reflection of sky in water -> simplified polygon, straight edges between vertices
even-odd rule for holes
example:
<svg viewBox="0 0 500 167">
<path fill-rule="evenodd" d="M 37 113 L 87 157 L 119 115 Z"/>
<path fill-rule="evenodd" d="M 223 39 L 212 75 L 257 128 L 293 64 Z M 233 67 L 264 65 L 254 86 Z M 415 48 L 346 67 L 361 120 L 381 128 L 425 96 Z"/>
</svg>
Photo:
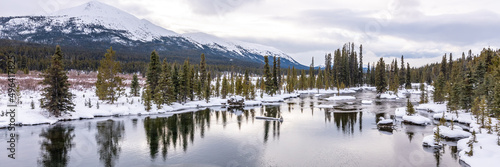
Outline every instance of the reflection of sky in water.
<svg viewBox="0 0 500 167">
<path fill-rule="evenodd" d="M 181 164 L 192 166 L 353 166 L 435 166 L 438 160 L 441 165 L 458 165 L 456 158 L 452 152 L 456 152 L 456 147 L 445 147 L 444 153 L 422 148 L 421 140 L 424 136 L 432 134 L 432 126 L 426 127 L 397 124 L 397 129 L 392 131 L 380 131 L 376 129 L 376 118 L 381 117 L 390 118 L 396 108 L 406 104 L 406 100 L 377 100 L 371 105 L 360 105 L 360 100 L 373 98 L 376 94 L 368 92 L 357 94 L 357 101 L 354 105 L 354 110 L 347 113 L 333 113 L 341 109 L 323 109 L 312 107 L 320 103 L 325 104 L 337 103 L 344 106 L 344 102 L 332 102 L 321 100 L 322 97 L 307 97 L 292 99 L 279 105 L 260 107 L 246 107 L 242 109 L 217 109 L 163 116 L 128 116 L 116 118 L 112 121 L 106 121 L 110 118 L 64 122 L 58 124 L 74 127 L 72 143 L 74 144 L 68 154 L 68 166 L 102 166 L 106 163 L 122 166 L 159 166 L 167 164 L 175 166 Z M 3 166 L 35 166 L 44 150 L 40 146 L 45 137 L 39 137 L 42 131 L 55 126 L 43 125 L 17 128 L 20 135 L 16 160 L 7 160 L 5 156 L 0 157 Z M 254 119 L 254 116 L 284 117 L 283 123 Z M 7 130 L 0 130 L 0 140 L 7 140 Z M 0 155 L 7 155 L 6 151 L 1 148 Z"/>
</svg>

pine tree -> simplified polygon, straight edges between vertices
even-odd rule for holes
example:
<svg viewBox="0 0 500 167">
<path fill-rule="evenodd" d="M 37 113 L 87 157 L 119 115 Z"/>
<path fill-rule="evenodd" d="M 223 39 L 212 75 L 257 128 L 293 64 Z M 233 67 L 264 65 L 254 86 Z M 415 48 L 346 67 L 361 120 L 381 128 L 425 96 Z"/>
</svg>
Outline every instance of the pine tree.
<svg viewBox="0 0 500 167">
<path fill-rule="evenodd" d="M 182 74 L 180 78 L 180 94 L 181 102 L 186 102 L 187 100 L 188 95 L 190 91 L 190 86 L 189 86 L 191 81 L 189 80 L 191 79 L 190 74 L 191 74 L 190 71 L 189 59 L 186 59 L 184 62 L 182 69 Z"/>
<path fill-rule="evenodd" d="M 228 81 L 226 77 L 226 75 L 224 75 L 222 81 L 221 93 L 221 97 L 222 99 L 226 99 L 226 98 L 228 94 Z"/>
<path fill-rule="evenodd" d="M 207 82 L 205 88 L 205 94 L 204 92 L 206 102 L 208 103 L 210 99 L 211 93 L 210 94 L 211 90 L 211 79 L 210 72 L 208 72 L 207 75 Z"/>
<path fill-rule="evenodd" d="M 271 73 L 268 61 L 268 56 L 264 56 L 264 63 L 265 61 L 264 70 L 265 86 L 265 91 L 266 93 L 271 95 L 272 97 L 273 87 L 273 81 L 272 83 L 273 77 Z"/>
<path fill-rule="evenodd" d="M 220 96 L 220 89 L 221 85 L 220 81 L 221 83 L 221 78 L 220 78 L 221 76 L 219 72 L 216 78 L 215 92 L 215 96 L 218 97 Z"/>
<path fill-rule="evenodd" d="M 467 112 L 470 111 L 471 107 L 473 92 L 473 88 L 474 80 L 472 76 L 472 72 L 470 70 L 466 75 L 462 85 L 461 94 L 461 105 L 463 110 L 464 108 Z"/>
<path fill-rule="evenodd" d="M 249 99 L 250 95 L 250 80 L 248 72 L 248 70 L 245 70 L 244 78 L 242 83 L 243 95 L 246 99 Z"/>
<path fill-rule="evenodd" d="M 148 68 L 146 76 L 147 76 L 146 81 L 148 87 L 149 85 L 150 89 L 149 88 L 150 92 L 149 93 L 154 99 L 154 92 L 152 91 L 155 91 L 158 84 L 159 78 L 162 70 L 161 68 L 160 59 L 156 51 L 151 52 L 150 61 Z"/>
<path fill-rule="evenodd" d="M 420 98 L 420 102 L 418 103 L 422 104 L 425 103 L 425 98 L 426 92 L 424 83 L 421 83 L 420 86 L 421 93 Z"/>
<path fill-rule="evenodd" d="M 201 86 L 201 90 L 204 90 L 206 81 L 207 79 L 207 71 L 206 66 L 205 55 L 203 54 L 201 54 L 200 59 L 201 57 L 200 66 L 200 83 L 202 83 Z"/>
<path fill-rule="evenodd" d="M 361 85 L 365 83 L 365 82 L 363 74 L 363 63 L 362 58 L 363 60 L 362 52 L 363 54 L 362 49 L 362 44 L 360 44 L 359 49 L 360 49 L 359 54 L 359 84 L 361 84 Z"/>
<path fill-rule="evenodd" d="M 173 102 L 175 101 L 174 96 L 174 88 L 171 75 L 172 74 L 170 65 L 168 63 L 165 58 L 162 64 L 162 71 L 159 78 L 159 82 L 156 88 L 155 93 L 154 99 L 153 99 L 157 105 L 158 109 L 160 109 L 161 105 L 165 104 L 169 105 Z"/>
<path fill-rule="evenodd" d="M 444 72 L 440 72 L 439 76 L 438 76 L 437 80 L 434 84 L 435 89 L 434 92 L 433 97 L 434 95 L 434 102 L 441 103 L 444 101 L 444 97 L 445 81 L 445 77 L 443 73 Z"/>
<path fill-rule="evenodd" d="M 314 83 L 315 79 L 314 72 L 314 57 L 312 57 L 312 62 L 309 69 L 309 74 L 308 81 L 309 89 L 313 89 L 315 85 Z"/>
<path fill-rule="evenodd" d="M 411 78 L 410 67 L 409 63 L 407 63 L 407 67 L 406 70 L 407 68 L 406 77 L 406 81 L 405 88 L 407 89 L 411 89 Z"/>
<path fill-rule="evenodd" d="M 281 59 L 282 58 L 278 57 L 277 62 L 277 81 L 276 85 L 277 83 L 276 87 L 277 85 L 276 89 L 279 94 L 281 94 L 282 87 L 281 89 L 282 81 L 281 66 Z"/>
<path fill-rule="evenodd" d="M 481 100 L 479 104 L 479 114 L 478 121 L 480 121 L 481 125 L 481 127 L 485 127 L 485 121 L 487 116 L 488 118 L 487 107 L 486 100 L 484 96 L 481 96 Z"/>
<path fill-rule="evenodd" d="M 68 78 L 64 70 L 64 66 L 62 62 L 63 53 L 62 52 L 60 46 L 56 46 L 55 54 L 51 58 L 51 64 L 49 68 L 42 75 L 44 79 L 39 83 L 48 86 L 42 89 L 42 97 L 40 100 L 41 104 L 41 108 L 47 109 L 51 115 L 58 117 L 63 113 L 67 111 L 74 111 L 74 103 L 72 102 L 73 94 L 69 92 L 69 87 Z"/>
<path fill-rule="evenodd" d="M 407 99 L 407 115 L 411 116 L 415 114 L 415 110 L 412 103 L 411 104 L 410 99 Z"/>
<path fill-rule="evenodd" d="M 138 77 L 135 73 L 133 76 L 133 78 L 131 82 L 131 89 L 130 94 L 133 96 L 139 96 L 140 87 L 139 86 Z"/>
<path fill-rule="evenodd" d="M 385 67 L 385 63 L 383 59 L 384 58 L 380 58 L 379 63 L 378 61 L 377 66 L 375 70 L 376 72 L 375 83 L 377 91 L 377 93 L 381 93 L 385 92 L 387 85 L 386 80 Z"/>
<path fill-rule="evenodd" d="M 276 94 L 278 86 L 278 81 L 277 76 L 278 78 L 277 70 L 278 72 L 277 67 L 277 65 L 276 56 L 272 57 L 274 58 L 273 64 L 272 79 L 272 90 L 271 95 L 272 95 Z"/>
<path fill-rule="evenodd" d="M 434 133 L 434 141 L 435 145 L 439 145 L 441 140 L 440 128 L 439 124 L 436 128 L 436 131 Z"/>
<path fill-rule="evenodd" d="M 153 98 L 151 93 L 153 92 L 149 89 L 151 89 L 148 85 L 145 90 L 142 93 L 142 99 L 144 102 L 145 109 L 148 113 L 152 108 L 152 102 Z"/>
<path fill-rule="evenodd" d="M 100 100 L 105 100 L 112 104 L 123 94 L 123 87 L 124 85 L 122 81 L 122 77 L 118 76 L 118 74 L 121 70 L 120 63 L 115 61 L 116 60 L 115 51 L 112 50 L 112 47 L 110 47 L 104 57 L 100 62 L 100 67 L 99 65 L 96 86 L 96 94 Z"/>
<path fill-rule="evenodd" d="M 174 91 L 173 96 L 174 94 L 174 98 L 177 102 L 181 102 L 181 99 L 179 95 L 180 93 L 181 88 L 180 83 L 180 79 L 177 65 L 175 63 L 171 66 L 173 67 L 172 80 L 174 87 Z"/>
</svg>

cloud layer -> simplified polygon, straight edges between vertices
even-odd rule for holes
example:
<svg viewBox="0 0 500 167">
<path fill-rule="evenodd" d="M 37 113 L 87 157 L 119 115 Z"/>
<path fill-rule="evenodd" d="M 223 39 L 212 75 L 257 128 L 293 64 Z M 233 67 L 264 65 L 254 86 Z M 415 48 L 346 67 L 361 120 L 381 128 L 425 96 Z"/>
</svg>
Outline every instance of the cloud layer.
<svg viewBox="0 0 500 167">
<path fill-rule="evenodd" d="M 499 1 L 489 0 L 458 2 L 451 0 L 392 0 L 370 1 L 355 0 L 349 1 L 311 0 L 307 1 L 299 0 L 168 0 L 98 0 L 131 13 L 137 17 L 146 19 L 156 24 L 179 33 L 202 32 L 222 37 L 263 44 L 275 47 L 284 51 L 305 65 L 310 64 L 311 57 L 315 57 L 315 64 L 323 63 L 325 53 L 329 53 L 340 47 L 347 42 L 353 42 L 358 45 L 363 43 L 366 62 L 376 61 L 380 57 L 399 57 L 403 55 L 410 60 L 416 60 L 410 64 L 420 64 L 431 63 L 443 54 L 452 52 L 456 55 L 460 55 L 462 51 L 472 50 L 477 53 L 484 47 L 490 46 L 494 48 L 500 46 L 500 21 Z M 57 9 L 75 6 L 86 2 L 86 0 L 37 0 L 36 4 L 30 0 L 5 0 L 0 6 L 0 16 L 6 16 L 35 14 L 43 14 L 46 10 L 45 6 L 56 4 Z M 21 8 L 30 10 L 13 10 Z"/>
</svg>

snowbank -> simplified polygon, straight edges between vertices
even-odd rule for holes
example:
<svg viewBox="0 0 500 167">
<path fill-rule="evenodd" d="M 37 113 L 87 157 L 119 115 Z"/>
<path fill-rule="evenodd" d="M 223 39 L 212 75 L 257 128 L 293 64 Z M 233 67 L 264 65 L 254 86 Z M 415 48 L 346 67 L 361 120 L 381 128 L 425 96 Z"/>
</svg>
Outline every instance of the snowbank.
<svg viewBox="0 0 500 167">
<path fill-rule="evenodd" d="M 382 99 L 395 99 L 399 97 L 394 93 L 392 92 L 386 92 L 381 94 L 380 94 L 379 98 Z"/>
<path fill-rule="evenodd" d="M 421 110 L 430 112 L 434 112 L 439 113 L 448 111 L 447 110 L 447 108 L 446 103 L 441 104 L 435 103 L 423 103 L 425 104 L 421 104 L 415 107 L 416 110 Z"/>
<path fill-rule="evenodd" d="M 395 112 L 395 116 L 398 117 L 402 117 L 406 115 L 406 107 L 399 107 L 401 108 L 396 108 Z"/>
<path fill-rule="evenodd" d="M 453 130 L 452 131 L 450 127 L 443 126 L 439 126 L 440 130 L 440 136 L 445 139 L 452 140 L 456 140 L 460 139 L 467 138 L 472 135 L 468 132 L 464 131 L 463 130 L 461 127 L 457 126 L 453 126 Z M 435 132 L 437 131 L 437 127 L 436 127 L 432 130 Z"/>
<path fill-rule="evenodd" d="M 395 120 L 389 119 L 382 119 L 384 120 L 380 120 L 377 124 L 378 125 L 392 125 L 394 121 Z"/>
<path fill-rule="evenodd" d="M 424 137 L 422 142 L 424 147 L 434 147 L 439 148 L 443 146 L 444 145 L 440 142 L 437 143 L 433 140 L 435 140 L 434 137 L 434 135 L 429 135 Z"/>
<path fill-rule="evenodd" d="M 465 113 L 459 112 L 457 118 L 457 114 L 453 113 L 444 113 L 444 117 L 446 121 L 453 121 L 466 124 L 469 124 L 473 122 L 473 115 L 472 117 L 471 113 Z M 433 115 L 433 119 L 438 120 L 439 120 L 443 117 L 443 113 L 438 113 Z"/>
<path fill-rule="evenodd" d="M 190 101 L 183 104 L 177 103 L 173 103 L 170 105 L 163 105 L 161 109 L 157 109 L 157 106 L 153 104 L 152 108 L 149 112 L 145 110 L 145 108 L 140 97 L 120 97 L 113 105 L 99 100 L 95 95 L 95 86 L 94 88 L 79 90 L 71 89 L 71 92 L 76 95 L 73 101 L 75 105 L 75 112 L 68 112 L 57 118 L 52 116 L 49 116 L 47 112 L 39 107 L 40 92 L 26 91 L 21 91 L 22 96 L 20 100 L 23 103 L 18 105 L 17 112 L 18 119 L 17 117 L 15 124 L 29 125 L 48 124 L 55 124 L 57 121 L 66 120 L 91 119 L 97 117 L 132 115 L 172 114 L 187 111 L 194 111 L 205 108 L 221 106 L 222 104 L 227 102 L 227 99 L 216 98 L 212 98 L 207 102 L 204 100 Z M 286 99 L 296 97 L 300 94 L 285 94 L 270 96 L 266 94 L 261 98 L 259 97 L 254 100 L 248 100 L 243 103 L 247 106 L 252 106 L 261 105 L 265 102 L 282 102 Z M 0 117 L 0 128 L 6 128 L 10 122 L 8 122 L 7 117 Z M 8 98 L 0 98 L 0 106 L 6 106 Z M 35 108 L 33 110 L 30 105 L 33 100 Z M 130 92 L 130 88 L 124 91 L 126 92 Z M 88 105 L 89 100 L 91 105 Z"/>
<path fill-rule="evenodd" d="M 327 100 L 334 101 L 341 100 L 353 100 L 357 99 L 353 96 L 340 96 L 334 95 L 334 96 L 327 98 L 324 99 Z"/>
<path fill-rule="evenodd" d="M 500 163 L 500 147 L 497 143 L 497 138 L 496 134 L 477 134 L 476 137 L 477 143 L 473 143 L 473 156 L 469 156 L 465 153 L 471 150 L 470 149 L 467 144 L 472 136 L 468 138 L 462 139 L 457 142 L 457 147 L 459 151 L 459 156 L 461 160 L 471 166 L 490 167 L 498 166 Z"/>
<path fill-rule="evenodd" d="M 425 117 L 419 115 L 415 115 L 411 116 L 406 115 L 402 117 L 403 121 L 406 123 L 414 124 L 419 125 L 427 125 L 431 123 L 431 120 Z"/>
</svg>

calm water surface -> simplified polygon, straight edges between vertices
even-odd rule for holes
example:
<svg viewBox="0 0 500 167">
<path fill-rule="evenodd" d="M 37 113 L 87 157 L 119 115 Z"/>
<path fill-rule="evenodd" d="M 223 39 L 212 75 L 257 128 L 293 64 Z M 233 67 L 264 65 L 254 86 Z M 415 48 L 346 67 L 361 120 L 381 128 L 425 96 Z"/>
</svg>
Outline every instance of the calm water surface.
<svg viewBox="0 0 500 167">
<path fill-rule="evenodd" d="M 432 134 L 432 126 L 418 126 L 398 124 L 394 131 L 379 131 L 376 127 L 377 117 L 391 118 L 396 107 L 406 106 L 406 99 L 396 100 L 375 100 L 372 105 L 360 105 L 361 99 L 371 99 L 375 97 L 374 92 L 361 92 L 356 94 L 355 104 L 345 106 L 355 110 L 348 113 L 334 113 L 339 109 L 321 109 L 313 107 L 318 104 L 332 104 L 321 97 L 307 96 L 290 99 L 283 103 L 240 109 L 226 109 L 216 108 L 176 114 L 148 116 L 129 116 L 109 118 L 63 122 L 54 125 L 26 126 L 16 129 L 19 134 L 15 161 L 7 157 L 7 149 L 8 130 L 0 129 L 0 146 L 5 147 L 0 150 L 1 167 L 26 166 L 348 166 L 460 166 L 456 154 L 456 142 L 448 142 L 444 149 L 436 151 L 422 147 L 422 137 Z M 257 116 L 284 117 L 284 122 L 266 121 L 253 118 Z"/>
</svg>

